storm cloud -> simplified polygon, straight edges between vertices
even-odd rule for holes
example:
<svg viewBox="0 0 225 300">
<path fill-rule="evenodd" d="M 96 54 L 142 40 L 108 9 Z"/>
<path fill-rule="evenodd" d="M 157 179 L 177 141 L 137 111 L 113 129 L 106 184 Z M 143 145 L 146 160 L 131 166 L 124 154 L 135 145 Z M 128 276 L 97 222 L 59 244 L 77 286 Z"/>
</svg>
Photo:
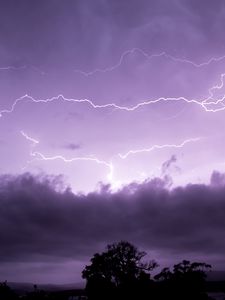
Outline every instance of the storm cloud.
<svg viewBox="0 0 225 300">
<path fill-rule="evenodd" d="M 208 185 L 191 184 L 186 186 L 168 190 L 162 180 L 157 178 L 140 184 L 133 183 L 116 192 L 110 192 L 110 186 L 102 186 L 99 191 L 87 194 L 73 194 L 68 188 L 64 189 L 57 177 L 36 177 L 26 174 L 18 176 L 1 176 L 0 182 L 0 261 L 5 262 L 31 262 L 80 260 L 91 255 L 109 242 L 125 239 L 135 243 L 145 249 L 152 251 L 156 251 L 174 254 L 179 253 L 200 256 L 222 256 L 225 250 L 224 234 L 225 230 L 225 186 L 220 179 L 223 175 L 215 172 L 212 176 L 212 184 Z"/>
<path fill-rule="evenodd" d="M 71 151 L 77 150 L 81 148 L 81 145 L 76 143 L 68 143 L 62 147 L 66 148 L 64 149 L 73 150 Z"/>
</svg>

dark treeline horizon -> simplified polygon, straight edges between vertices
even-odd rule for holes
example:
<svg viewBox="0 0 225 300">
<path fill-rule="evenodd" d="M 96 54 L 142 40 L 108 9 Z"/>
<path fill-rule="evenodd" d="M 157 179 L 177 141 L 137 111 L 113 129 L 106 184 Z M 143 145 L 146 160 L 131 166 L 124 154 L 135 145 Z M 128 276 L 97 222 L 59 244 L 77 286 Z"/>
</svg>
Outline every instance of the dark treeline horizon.
<svg viewBox="0 0 225 300">
<path fill-rule="evenodd" d="M 123 240 L 116 243 L 108 244 L 103 252 L 94 254 L 90 260 L 90 264 L 85 267 L 82 272 L 82 276 L 86 281 L 86 286 L 84 290 L 76 289 L 57 291 L 46 291 L 35 284 L 32 291 L 27 291 L 19 292 L 11 288 L 7 281 L 0 283 L 0 300 L 6 300 L 23 299 L 30 300 L 37 299 L 35 300 L 50 299 L 54 300 L 61 299 L 67 299 L 72 300 L 76 299 L 101 300 L 105 299 L 110 300 L 121 299 L 138 299 L 142 300 L 148 299 L 159 300 L 172 299 L 177 300 L 181 297 L 185 300 L 209 300 L 214 299 L 207 296 L 211 286 L 207 282 L 207 274 L 212 270 L 212 266 L 204 262 L 200 262 L 184 260 L 170 268 L 164 268 L 157 272 L 153 276 L 153 271 L 159 267 L 157 261 L 153 260 L 145 260 L 147 253 L 139 250 L 135 245 Z M 221 291 L 225 291 L 225 281 L 220 285 Z"/>
</svg>

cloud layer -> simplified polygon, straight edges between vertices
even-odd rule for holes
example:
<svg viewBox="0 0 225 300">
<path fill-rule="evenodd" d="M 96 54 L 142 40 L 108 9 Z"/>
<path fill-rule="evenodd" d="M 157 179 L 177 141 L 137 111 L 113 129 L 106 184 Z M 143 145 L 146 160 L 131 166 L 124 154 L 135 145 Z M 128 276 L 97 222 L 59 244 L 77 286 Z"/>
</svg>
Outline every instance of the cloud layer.
<svg viewBox="0 0 225 300">
<path fill-rule="evenodd" d="M 124 239 L 131 241 L 145 249 L 156 252 L 174 255 L 179 254 L 185 255 L 190 254 L 197 257 L 215 256 L 219 259 L 224 254 L 225 248 L 224 234 L 225 230 L 225 194 L 224 175 L 217 173 L 213 173 L 210 185 L 189 185 L 168 191 L 163 180 L 157 179 L 139 184 L 132 184 L 115 193 L 110 192 L 110 186 L 102 186 L 98 192 L 94 192 L 87 195 L 75 195 L 68 189 L 62 190 L 59 179 L 54 177 L 34 177 L 29 174 L 25 174 L 17 177 L 7 176 L 1 176 L 0 182 L 0 261 L 5 262 L 32 262 L 81 260 L 88 257 L 107 243 Z"/>
</svg>

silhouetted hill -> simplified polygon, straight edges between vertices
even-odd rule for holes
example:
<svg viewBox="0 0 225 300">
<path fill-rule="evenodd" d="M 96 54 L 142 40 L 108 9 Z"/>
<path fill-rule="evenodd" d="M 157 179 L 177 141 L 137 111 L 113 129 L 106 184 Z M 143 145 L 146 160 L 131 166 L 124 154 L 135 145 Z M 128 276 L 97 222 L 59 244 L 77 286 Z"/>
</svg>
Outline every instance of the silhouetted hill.
<svg viewBox="0 0 225 300">
<path fill-rule="evenodd" d="M 38 284 L 38 289 L 43 290 L 47 292 L 63 291 L 74 290 L 84 289 L 85 285 L 84 281 L 79 283 L 59 284 Z M 21 282 L 23 283 L 17 282 L 7 282 L 8 286 L 14 290 L 17 294 L 22 295 L 28 292 L 32 292 L 34 289 L 34 283 L 27 283 Z"/>
</svg>

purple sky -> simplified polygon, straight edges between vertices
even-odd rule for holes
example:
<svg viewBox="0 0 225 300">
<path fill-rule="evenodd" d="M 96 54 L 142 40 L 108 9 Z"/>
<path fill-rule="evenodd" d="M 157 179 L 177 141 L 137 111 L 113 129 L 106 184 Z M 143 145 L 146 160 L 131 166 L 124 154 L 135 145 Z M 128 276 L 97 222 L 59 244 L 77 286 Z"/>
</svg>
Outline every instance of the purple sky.
<svg viewBox="0 0 225 300">
<path fill-rule="evenodd" d="M 68 282 L 80 280 L 80 271 L 94 252 L 103 249 L 106 243 L 116 241 L 122 238 L 133 242 L 148 251 L 164 265 L 185 258 L 205 259 L 219 269 L 225 268 L 224 253 L 225 245 L 222 239 L 224 235 L 225 175 L 225 136 L 224 131 L 225 115 L 225 4 L 223 0 L 72 0 L 19 0 L 1 0 L 0 5 L 0 154 L 0 202 L 0 218 L 1 222 L 0 237 L 1 280 L 48 282 Z"/>
</svg>

